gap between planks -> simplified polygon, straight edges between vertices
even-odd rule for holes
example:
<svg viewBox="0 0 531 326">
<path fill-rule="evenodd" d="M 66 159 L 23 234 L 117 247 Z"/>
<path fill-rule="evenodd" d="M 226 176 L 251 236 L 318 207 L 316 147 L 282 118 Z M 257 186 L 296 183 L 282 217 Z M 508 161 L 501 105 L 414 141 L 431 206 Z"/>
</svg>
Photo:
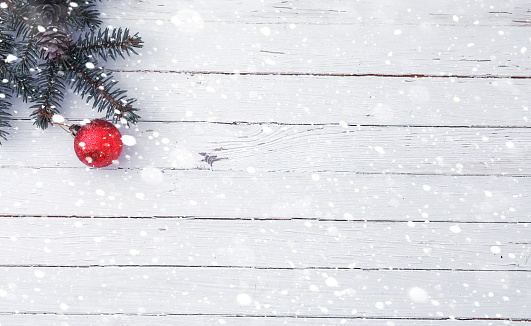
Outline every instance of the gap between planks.
<svg viewBox="0 0 531 326">
<path fill-rule="evenodd" d="M 424 172 L 412 173 L 386 172 L 372 172 L 337 170 L 319 170 L 312 172 L 319 173 L 335 173 L 359 175 L 394 176 L 421 176 L 464 177 L 486 177 L 521 178 L 531 178 L 531 175 L 525 174 L 497 173 L 479 174 L 465 173 L 461 174 L 455 173 L 422 173 Z M 57 170 L 61 169 L 74 170 L 86 170 L 86 167 L 72 166 L 26 166 L 22 167 L 18 166 L 0 165 L 0 169 L 13 168 L 20 169 L 41 170 Z M 211 168 L 205 168 L 201 167 L 195 168 L 173 168 L 161 166 L 151 166 L 163 171 L 211 171 Z M 145 168 L 139 167 L 129 167 L 125 168 L 119 167 L 109 167 L 104 169 L 107 171 L 116 171 L 120 170 L 129 171 L 140 171 Z M 291 170 L 269 170 L 267 171 L 261 171 L 261 173 L 298 173 Z M 178 216 L 188 218 L 188 216 Z"/>
<path fill-rule="evenodd" d="M 304 319 L 337 319 L 360 320 L 388 320 L 405 321 L 409 320 L 414 321 L 495 321 L 518 322 L 531 322 L 531 319 L 521 318 L 506 318 L 496 317 L 492 318 L 488 317 L 441 317 L 437 318 L 423 317 L 397 317 L 393 316 L 387 317 L 365 316 L 359 316 L 337 315 L 333 316 L 327 315 L 280 315 L 226 314 L 184 314 L 174 313 L 152 314 L 147 313 L 143 314 L 123 313 L 100 313 L 96 314 L 84 313 L 66 313 L 43 312 L 37 311 L 33 312 L 29 311 L 25 312 L 0 312 L 0 316 L 29 315 L 41 315 L 64 316 L 116 316 L 139 317 L 164 317 L 169 316 L 192 317 L 208 317 L 231 318 L 273 318 Z"/>
<path fill-rule="evenodd" d="M 307 221 L 330 222 L 365 223 L 425 223 L 429 224 L 433 223 L 468 224 L 526 224 L 531 223 L 531 221 L 522 220 L 518 221 L 467 221 L 453 220 L 449 221 L 441 220 L 436 220 L 432 221 L 428 220 L 411 219 L 405 220 L 396 220 L 382 219 L 378 220 L 364 219 L 337 219 L 327 218 L 305 217 L 290 217 L 286 218 L 280 217 L 219 217 L 197 216 L 107 216 L 61 215 L 24 215 L 20 214 L 14 215 L 5 215 L 0 215 L 0 219 L 8 218 L 19 219 L 30 218 L 79 219 L 144 219 L 148 220 L 161 219 L 201 220 L 210 221 L 255 221 L 259 222 L 276 221 Z"/>
<path fill-rule="evenodd" d="M 24 265 L 20 264 L 16 265 L 9 264 L 1 265 L 0 263 L 0 268 L 66 268 L 70 269 L 109 268 L 152 268 L 163 269 L 167 268 L 176 269 L 186 269 L 209 268 L 220 269 L 261 270 L 302 271 L 312 270 L 319 271 L 342 271 L 346 270 L 351 271 L 357 271 L 404 272 L 457 272 L 461 273 L 472 272 L 474 273 L 479 272 L 521 272 L 528 273 L 531 271 L 524 269 L 467 269 L 445 268 L 375 268 L 343 267 L 310 266 L 308 267 L 271 267 L 249 266 L 212 265 L 128 265 L 124 264 L 114 265 L 58 265 L 30 264 Z"/>
<path fill-rule="evenodd" d="M 340 123 L 291 123 L 268 121 L 259 121 L 255 122 L 247 121 L 231 121 L 233 122 L 221 121 L 193 120 L 158 120 L 142 119 L 141 122 L 171 124 L 186 124 L 201 123 L 219 125 L 267 125 L 290 126 L 340 126 Z M 420 124 L 363 124 L 347 123 L 347 127 L 388 128 L 395 128 L 393 127 L 402 128 L 448 128 L 487 129 L 496 129 L 500 128 L 507 129 L 531 129 L 531 126 L 518 126 L 496 125 L 442 125 Z M 10 121 L 32 121 L 32 118 L 20 117 L 11 117 Z M 83 121 L 86 119 L 76 118 L 72 118 L 68 120 L 74 123 Z"/>
<path fill-rule="evenodd" d="M 173 74 L 202 75 L 217 75 L 240 76 L 303 76 L 326 77 L 371 77 L 394 78 L 440 78 L 473 79 L 531 79 L 531 76 L 521 76 L 509 75 L 505 76 L 499 75 L 465 75 L 451 74 L 447 75 L 435 74 L 388 74 L 366 73 L 346 73 L 342 74 L 338 73 L 314 73 L 292 72 L 236 72 L 218 71 L 196 70 L 176 70 L 142 69 L 106 69 L 104 71 L 124 73 L 152 73 Z"/>
</svg>

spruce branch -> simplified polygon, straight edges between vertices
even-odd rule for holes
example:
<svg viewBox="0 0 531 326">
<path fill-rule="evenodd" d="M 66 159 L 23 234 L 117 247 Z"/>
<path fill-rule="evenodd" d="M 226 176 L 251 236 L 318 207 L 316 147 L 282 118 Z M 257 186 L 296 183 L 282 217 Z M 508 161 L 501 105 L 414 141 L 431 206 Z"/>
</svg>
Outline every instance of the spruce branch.
<svg viewBox="0 0 531 326">
<path fill-rule="evenodd" d="M 63 71 L 59 70 L 57 64 L 52 62 L 47 62 L 42 68 L 37 75 L 36 83 L 40 85 L 45 85 L 45 86 L 33 101 L 35 104 L 30 107 L 34 110 L 30 116 L 35 119 L 34 124 L 38 126 L 42 129 L 46 129 L 51 122 L 54 114 L 58 114 L 59 112 L 60 103 L 64 100 L 64 95 L 66 88 L 62 80 L 61 80 L 65 75 Z"/>
<path fill-rule="evenodd" d="M 74 56 L 97 57 L 107 61 L 109 57 L 115 61 L 118 57 L 125 58 L 124 53 L 130 57 L 131 53 L 138 54 L 135 50 L 135 48 L 143 48 L 143 40 L 136 34 L 131 36 L 128 29 L 122 30 L 121 28 L 115 29 L 111 33 L 109 28 L 107 28 L 102 32 L 85 34 L 84 38 L 80 38 L 76 41 L 75 46 Z"/>
<path fill-rule="evenodd" d="M 9 101 L 10 97 L 10 91 L 8 85 L 0 80 L 0 128 L 10 127 L 9 120 L 9 115 L 8 110 L 11 105 Z M 4 130 L 0 129 L 0 138 L 7 140 L 6 135 L 9 133 Z M 1 145 L 1 140 L 0 143 Z"/>
<path fill-rule="evenodd" d="M 7 7 L 0 15 L 0 20 L 6 21 L 8 23 L 6 25 L 9 30 L 15 31 L 17 38 L 21 37 L 25 39 L 33 37 L 35 33 L 35 26 L 33 22 L 29 17 L 29 12 L 30 8 L 26 1 L 14 0 L 8 0 L 6 3 Z"/>
<path fill-rule="evenodd" d="M 12 64 L 9 64 L 3 61 L 0 61 L 0 76 L 2 80 L 7 79 L 14 89 L 10 91 L 15 93 L 17 97 L 21 96 L 26 103 L 31 96 L 32 96 L 34 92 L 33 79 L 31 76 L 27 75 L 18 74 L 14 68 Z"/>
<path fill-rule="evenodd" d="M 35 39 L 30 39 L 29 41 L 20 43 L 18 53 L 20 53 L 20 58 L 19 56 L 20 61 L 16 62 L 14 69 L 21 72 L 22 74 L 27 75 L 31 73 L 30 69 L 36 68 L 39 55 L 37 47 L 35 45 Z"/>
<path fill-rule="evenodd" d="M 14 38 L 10 35 L 6 33 L 2 32 L 2 28 L 6 28 L 0 24 L 0 60 L 4 61 L 6 59 L 8 55 L 13 53 L 14 52 L 16 47 Z"/>
<path fill-rule="evenodd" d="M 4 78 L 4 74 L 0 73 L 0 138 L 5 139 L 8 132 L 3 129 L 6 127 L 10 127 L 9 120 L 9 115 L 8 111 L 11 105 L 9 101 L 12 91 L 10 87 L 9 80 L 6 78 Z M 9 35 L 1 31 L 5 28 L 3 21 L 0 21 L 0 62 L 6 65 L 5 61 L 9 54 L 13 53 L 15 46 L 14 39 Z M 0 143 L 1 146 L 1 140 Z"/>
<path fill-rule="evenodd" d="M 99 13 L 95 5 L 90 1 L 83 3 L 78 3 L 78 6 L 73 8 L 71 6 L 71 11 L 68 17 L 65 22 L 66 26 L 71 29 L 77 31 L 82 31 L 86 26 L 89 30 L 94 32 L 101 25 L 102 21 L 98 19 Z"/>
<path fill-rule="evenodd" d="M 106 110 L 106 118 L 112 118 L 114 123 L 124 119 L 129 123 L 137 123 L 140 117 L 136 113 L 137 109 L 133 108 L 132 105 L 136 100 L 125 96 L 126 91 L 115 88 L 118 82 L 112 79 L 112 73 L 104 73 L 101 68 L 95 69 L 88 69 L 80 60 L 72 62 L 69 76 L 69 80 L 74 92 L 79 94 L 83 98 L 87 97 L 87 102 L 93 99 L 93 108 L 97 108 L 99 113 Z"/>
</svg>

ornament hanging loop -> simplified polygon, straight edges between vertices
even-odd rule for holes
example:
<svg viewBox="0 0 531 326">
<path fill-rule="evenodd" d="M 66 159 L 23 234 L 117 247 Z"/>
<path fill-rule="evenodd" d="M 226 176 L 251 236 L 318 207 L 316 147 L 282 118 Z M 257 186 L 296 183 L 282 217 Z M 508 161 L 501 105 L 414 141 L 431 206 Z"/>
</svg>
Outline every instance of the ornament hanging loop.
<svg viewBox="0 0 531 326">
<path fill-rule="evenodd" d="M 70 133 L 75 137 L 77 133 L 81 128 L 81 126 L 76 124 L 72 125 L 69 128 Z"/>
</svg>

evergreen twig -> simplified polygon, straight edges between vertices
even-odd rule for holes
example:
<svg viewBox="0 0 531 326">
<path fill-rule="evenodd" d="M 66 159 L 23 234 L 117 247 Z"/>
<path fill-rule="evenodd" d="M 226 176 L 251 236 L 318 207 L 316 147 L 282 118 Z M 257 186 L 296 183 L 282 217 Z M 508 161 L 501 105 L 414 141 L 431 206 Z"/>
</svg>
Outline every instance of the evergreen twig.
<svg viewBox="0 0 531 326">
<path fill-rule="evenodd" d="M 88 27 L 91 31 L 95 31 L 101 25 L 102 21 L 98 19 L 99 13 L 95 8 L 95 5 L 89 1 L 83 3 L 78 3 L 77 7 L 71 9 L 71 13 L 70 14 L 65 22 L 67 26 L 73 30 L 80 31 Z"/>
<path fill-rule="evenodd" d="M 42 129 L 46 129 L 51 122 L 54 114 L 58 114 L 59 112 L 58 108 L 64 99 L 65 86 L 61 79 L 64 74 L 61 70 L 58 70 L 57 64 L 51 62 L 47 62 L 38 73 L 36 82 L 41 85 L 45 85 L 45 87 L 40 89 L 40 94 L 35 98 L 34 103 L 36 103 L 30 107 L 35 110 L 32 112 L 31 117 L 35 119 L 34 124 L 38 126 Z"/>
<path fill-rule="evenodd" d="M 32 96 L 34 92 L 33 79 L 31 75 L 23 75 L 18 73 L 15 69 L 12 64 L 8 64 L 0 60 L 0 81 L 4 82 L 5 79 L 12 87 L 11 92 L 14 93 L 17 97 L 21 96 L 24 101 L 28 101 L 28 99 Z"/>
<path fill-rule="evenodd" d="M 8 29 L 16 32 L 16 36 L 17 38 L 21 37 L 25 39 L 34 36 L 34 30 L 35 26 L 28 16 L 29 7 L 25 1 L 8 0 L 10 1 L 5 2 L 7 6 L 5 18 L 0 14 L 0 19 L 5 20 Z"/>
<path fill-rule="evenodd" d="M 25 75 L 29 75 L 31 73 L 31 69 L 37 66 L 39 55 L 37 47 L 35 45 L 35 39 L 31 39 L 26 42 L 21 42 L 19 46 L 21 47 L 18 52 L 22 55 L 19 57 L 20 61 L 16 62 L 15 66 L 15 70 L 20 72 Z"/>
<path fill-rule="evenodd" d="M 130 37 L 128 29 L 122 30 L 121 28 L 115 29 L 111 32 L 108 27 L 102 32 L 85 34 L 84 38 L 79 38 L 75 44 L 73 55 L 77 56 L 94 57 L 99 57 L 106 61 L 110 58 L 116 60 L 118 56 L 125 58 L 124 53 L 131 56 L 131 53 L 138 54 L 134 49 L 143 47 L 143 42 L 137 33 L 136 35 Z"/>
<path fill-rule="evenodd" d="M 93 107 L 98 109 L 98 112 L 106 111 L 106 118 L 112 118 L 114 123 L 123 119 L 129 123 L 136 123 L 140 117 L 136 113 L 137 109 L 133 108 L 132 104 L 137 100 L 125 97 L 126 91 L 116 88 L 117 82 L 112 77 L 112 73 L 104 73 L 102 69 L 90 69 L 78 62 L 73 62 L 71 68 L 69 76 L 69 80 L 74 92 L 80 94 L 82 98 L 87 97 L 87 102 L 93 100 Z"/>
<path fill-rule="evenodd" d="M 3 25 L 2 24 L 0 19 L 0 41 L 1 39 L 0 46 L 0 60 L 3 61 L 7 58 L 7 55 L 14 51 L 15 47 L 15 42 L 14 38 L 10 35 L 6 33 L 2 32 L 7 28 Z"/>
<path fill-rule="evenodd" d="M 11 96 L 9 93 L 9 87 L 4 83 L 0 82 L 0 127 L 2 128 L 6 127 L 10 127 L 9 121 L 8 119 L 10 115 L 8 112 L 8 110 L 11 105 L 9 101 Z M 1 129 L 0 128 L 0 138 L 7 140 L 6 135 L 9 133 Z M 1 145 L 1 140 L 0 143 Z"/>
</svg>

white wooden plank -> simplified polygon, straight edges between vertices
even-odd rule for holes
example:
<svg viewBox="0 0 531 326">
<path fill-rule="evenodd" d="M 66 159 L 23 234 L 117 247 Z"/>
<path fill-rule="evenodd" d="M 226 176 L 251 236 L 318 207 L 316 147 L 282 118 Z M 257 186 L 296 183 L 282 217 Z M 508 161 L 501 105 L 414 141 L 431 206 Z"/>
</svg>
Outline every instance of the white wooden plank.
<svg viewBox="0 0 531 326">
<path fill-rule="evenodd" d="M 179 216 L 245 218 L 296 218 L 423 221 L 460 221 L 529 222 L 531 209 L 530 193 L 531 178 L 386 175 L 365 175 L 345 173 L 267 173 L 192 171 L 167 170 L 163 171 L 152 170 L 28 169 L 4 169 L 0 170 L 0 179 L 5 187 L 0 192 L 0 215 L 43 215 L 120 216 Z"/>
<path fill-rule="evenodd" d="M 526 272 L 461 272 L 322 270 L 270 270 L 207 268 L 128 268 L 0 268 L 4 296 L 0 297 L 2 312 L 12 313 L 16 311 L 27 313 L 36 312 L 87 314 L 111 313 L 142 314 L 220 314 L 324 317 L 328 316 L 421 317 L 484 317 L 531 318 L 531 274 Z"/>
<path fill-rule="evenodd" d="M 308 267 L 374 269 L 438 269 L 469 270 L 531 270 L 531 228 L 526 224 L 466 224 L 444 223 L 391 223 L 280 221 L 213 221 L 152 219 L 91 219 L 27 218 L 0 218 L 0 265 L 96 266 L 121 265 L 228 266 L 241 266 L 253 268 L 304 268 Z"/>
<path fill-rule="evenodd" d="M 105 67 L 133 70 L 209 71 L 302 74 L 335 74 L 436 75 L 449 75 L 482 76 L 486 75 L 509 76 L 528 76 L 529 51 L 522 50 L 529 44 L 529 38 L 519 26 L 505 26 L 499 29 L 488 26 L 443 26 L 393 25 L 294 25 L 286 23 L 268 24 L 216 23 L 204 23 L 204 28 L 192 33 L 179 32 L 178 27 L 171 22 L 172 12 L 158 15 L 162 25 L 154 24 L 150 21 L 137 20 L 125 25 L 119 20 L 109 22 L 139 31 L 146 43 L 140 57 L 106 63 Z"/>
<path fill-rule="evenodd" d="M 435 128 L 369 127 L 340 125 L 304 126 L 191 123 L 167 123 L 145 122 L 130 130 L 122 129 L 124 133 L 136 137 L 137 145 L 124 149 L 117 165 L 123 168 L 142 168 L 148 166 L 185 169 L 196 168 L 210 168 L 201 153 L 222 159 L 212 163 L 214 170 L 270 172 L 275 171 L 310 172 L 321 171 L 337 171 L 371 173 L 458 174 L 478 174 L 531 175 L 531 166 L 525 163 L 531 155 L 531 134 L 519 129 L 487 128 Z M 71 167 L 84 167 L 73 152 L 73 138 L 59 127 L 44 131 L 38 130 L 28 121 L 17 121 L 12 124 L 16 130 L 2 148 L 0 166 Z"/>
<path fill-rule="evenodd" d="M 117 79 L 125 81 L 139 99 L 139 105 L 143 119 L 156 121 L 271 122 L 298 124 L 338 123 L 343 121 L 349 124 L 455 126 L 471 125 L 482 126 L 530 126 L 528 104 L 531 100 L 531 96 L 527 90 L 531 87 L 531 80 L 446 79 L 428 78 L 382 78 L 368 77 L 362 78 L 291 76 L 239 76 L 201 75 L 116 73 Z M 67 110 L 72 116 L 86 118 L 94 114 L 69 103 Z"/>
<path fill-rule="evenodd" d="M 456 126 L 530 126 L 530 119 L 528 105 L 531 101 L 531 80 L 453 79 L 426 78 L 344 77 L 280 76 L 254 76 L 194 75 L 150 73 L 116 73 L 116 78 L 129 93 L 139 99 L 137 106 L 143 121 L 195 121 L 228 122 L 242 121 L 256 123 L 323 124 L 336 124 L 342 121 L 348 124 L 373 125 Z M 61 111 L 66 117 L 77 119 L 93 118 L 98 115 L 76 95 L 70 94 Z M 27 105 L 18 104 L 13 117 L 28 118 L 31 112 Z"/>
<path fill-rule="evenodd" d="M 236 326 L 270 326 L 289 325 L 296 326 L 300 325 L 311 326 L 345 325 L 368 326 L 378 325 L 399 326 L 417 326 L 424 325 L 439 326 L 456 325 L 456 320 L 434 320 L 426 319 L 422 320 L 408 319 L 367 319 L 362 317 L 358 318 L 308 318 L 298 317 L 294 318 L 282 317 L 237 317 L 224 315 L 214 316 L 128 316 L 124 315 L 96 316 L 86 315 L 82 316 L 68 315 L 0 315 L 0 326 L 13 326 L 28 325 L 51 326 L 144 326 L 173 326 L 177 325 L 198 326 L 217 326 L 221 325 Z M 521 321 L 501 320 L 484 320 L 458 320 L 459 325 L 472 326 L 493 326 L 522 325 Z"/>
<path fill-rule="evenodd" d="M 390 74 L 417 73 L 525 75 L 525 61 L 529 59 L 521 47 L 529 41 L 517 30 L 529 20 L 526 3 L 516 1 L 463 4 L 454 0 L 442 5 L 438 1 L 400 3 L 394 4 L 382 1 L 378 3 L 344 1 L 340 2 L 281 4 L 274 2 L 238 5 L 238 10 L 234 10 L 234 2 L 206 2 L 190 6 L 165 0 L 154 7 L 151 2 L 140 2 L 132 9 L 128 3 L 104 7 L 113 18 L 110 24 L 123 25 L 142 30 L 145 40 L 158 40 L 147 43 L 148 49 L 142 59 L 142 68 L 149 66 L 160 69 L 241 71 L 343 73 L 386 73 Z M 497 24 L 503 25 L 500 31 L 491 27 Z M 136 66 L 136 59 L 129 63 Z"/>
<path fill-rule="evenodd" d="M 204 22 L 242 22 L 250 24 L 282 22 L 300 24 L 393 24 L 400 25 L 418 24 L 459 25 L 466 26 L 475 25 L 501 26 L 511 25 L 522 26 L 531 18 L 528 10 L 530 1 L 499 1 L 493 0 L 464 2 L 457 0 L 444 1 L 430 0 L 420 2 L 413 0 L 394 2 L 383 0 L 366 0 L 350 1 L 346 0 L 300 1 L 283 1 L 279 0 L 251 1 L 228 0 L 220 1 L 210 0 L 193 3 L 185 3 L 168 0 L 159 0 L 155 1 L 118 1 L 106 2 L 98 7 L 109 18 L 127 21 L 140 19 L 152 22 L 159 20 L 161 15 L 171 14 L 184 19 L 190 11 L 198 13 Z"/>
</svg>

